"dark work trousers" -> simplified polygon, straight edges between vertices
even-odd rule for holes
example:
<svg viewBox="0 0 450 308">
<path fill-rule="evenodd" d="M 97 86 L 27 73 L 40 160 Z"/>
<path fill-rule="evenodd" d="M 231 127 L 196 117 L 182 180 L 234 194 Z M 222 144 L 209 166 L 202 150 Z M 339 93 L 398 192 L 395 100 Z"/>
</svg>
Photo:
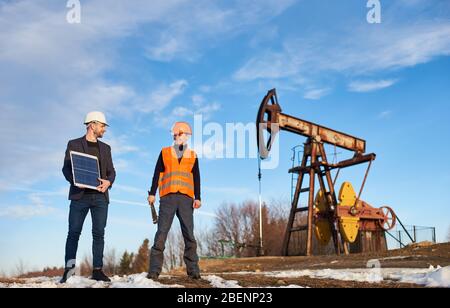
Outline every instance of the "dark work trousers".
<svg viewBox="0 0 450 308">
<path fill-rule="evenodd" d="M 197 253 L 197 243 L 194 236 L 193 204 L 194 200 L 187 195 L 176 193 L 178 194 L 170 194 L 165 196 L 160 199 L 158 229 L 154 241 L 150 256 L 150 272 L 160 274 L 163 266 L 164 251 L 167 238 L 169 232 L 175 215 L 177 216 L 180 222 L 181 229 L 185 244 L 184 257 L 184 261 L 186 265 L 188 275 L 200 273 L 200 270 L 198 264 L 199 259 Z"/>
</svg>

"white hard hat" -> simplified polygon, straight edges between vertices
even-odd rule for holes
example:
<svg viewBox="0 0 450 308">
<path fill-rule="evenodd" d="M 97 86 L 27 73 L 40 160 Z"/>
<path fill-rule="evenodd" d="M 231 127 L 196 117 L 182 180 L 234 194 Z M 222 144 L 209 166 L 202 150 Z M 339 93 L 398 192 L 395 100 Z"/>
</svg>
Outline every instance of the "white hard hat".
<svg viewBox="0 0 450 308">
<path fill-rule="evenodd" d="M 84 124 L 88 124 L 92 122 L 99 122 L 108 126 L 109 126 L 106 120 L 106 119 L 105 115 L 101 112 L 95 111 L 91 112 L 89 112 L 86 116 Z"/>
</svg>

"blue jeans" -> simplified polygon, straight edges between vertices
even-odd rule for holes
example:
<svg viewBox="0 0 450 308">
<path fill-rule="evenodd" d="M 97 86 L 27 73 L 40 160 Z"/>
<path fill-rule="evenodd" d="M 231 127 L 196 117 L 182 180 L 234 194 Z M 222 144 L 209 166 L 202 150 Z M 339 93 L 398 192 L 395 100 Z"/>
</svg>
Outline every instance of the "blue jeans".
<svg viewBox="0 0 450 308">
<path fill-rule="evenodd" d="M 93 255 L 93 268 L 103 268 L 104 239 L 105 229 L 107 221 L 108 209 L 108 202 L 104 194 L 97 193 L 99 194 L 85 194 L 80 200 L 72 201 L 71 200 L 69 218 L 69 230 L 66 243 L 65 262 L 65 266 L 66 268 L 74 266 L 78 247 L 79 238 L 81 234 L 84 222 L 87 215 L 90 209 L 92 221 L 92 227 L 93 243 L 92 247 Z"/>
</svg>

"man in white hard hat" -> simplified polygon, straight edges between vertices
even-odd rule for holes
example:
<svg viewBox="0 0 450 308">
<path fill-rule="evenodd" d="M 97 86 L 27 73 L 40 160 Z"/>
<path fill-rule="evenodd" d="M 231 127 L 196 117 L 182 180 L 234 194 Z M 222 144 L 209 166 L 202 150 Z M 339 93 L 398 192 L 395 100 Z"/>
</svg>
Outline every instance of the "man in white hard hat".
<svg viewBox="0 0 450 308">
<path fill-rule="evenodd" d="M 155 195 L 159 186 L 160 199 L 158 227 L 153 246 L 151 250 L 149 272 L 147 278 L 152 279 L 157 279 L 162 269 L 165 243 L 175 215 L 177 216 L 180 222 L 185 245 L 184 258 L 188 276 L 193 279 L 200 279 L 200 271 L 198 263 L 199 259 L 197 253 L 197 243 L 194 236 L 194 228 L 193 211 L 201 207 L 200 186 L 200 175 L 198 159 L 195 151 L 188 149 L 187 142 L 192 134 L 192 130 L 188 123 L 182 122 L 178 122 L 173 126 L 172 133 L 174 141 L 174 145 L 169 147 L 163 148 L 156 165 L 151 189 L 149 192 L 148 202 L 152 205 L 155 201 Z"/>
<path fill-rule="evenodd" d="M 60 283 L 64 283 L 74 274 L 75 263 L 79 239 L 85 219 L 89 211 L 91 212 L 92 221 L 93 249 L 93 268 L 92 279 L 99 281 L 104 281 L 109 282 L 110 280 L 102 271 L 103 264 L 104 242 L 104 236 L 108 213 L 109 197 L 108 191 L 111 187 L 115 179 L 116 174 L 112 160 L 111 147 L 97 139 L 102 138 L 108 126 L 104 113 L 95 111 L 87 114 L 84 123 L 86 126 L 86 135 L 80 138 L 69 141 L 65 155 L 64 164 L 62 171 L 67 181 L 71 184 L 69 196 L 69 200 L 71 200 L 69 218 L 69 229 L 66 243 L 65 256 L 65 271 Z M 99 162 L 101 178 L 98 179 L 98 186 L 96 190 L 80 188 L 74 185 L 70 155 L 70 151 L 74 151 L 89 154 L 97 157 Z"/>
</svg>

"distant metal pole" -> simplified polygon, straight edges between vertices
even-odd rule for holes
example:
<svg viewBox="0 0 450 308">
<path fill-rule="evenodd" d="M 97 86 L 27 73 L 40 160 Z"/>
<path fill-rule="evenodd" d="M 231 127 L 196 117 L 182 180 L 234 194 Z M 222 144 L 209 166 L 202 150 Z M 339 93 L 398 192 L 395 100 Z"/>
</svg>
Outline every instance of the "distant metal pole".
<svg viewBox="0 0 450 308">
<path fill-rule="evenodd" d="M 262 214 L 262 182 L 261 163 L 261 158 L 258 154 L 258 170 L 259 190 L 259 219 L 260 245 L 260 255 L 264 254 L 263 253 L 263 230 L 262 221 L 263 223 Z"/>
<path fill-rule="evenodd" d="M 290 203 L 292 204 L 294 191 L 293 182 L 294 184 L 294 173 L 292 173 L 291 176 L 291 199 Z M 295 167 L 296 147 L 293 147 L 292 149 L 293 153 L 292 160 L 292 168 L 294 168 Z"/>
<path fill-rule="evenodd" d="M 414 239 L 413 239 L 408 231 L 401 221 L 397 215 L 397 220 L 400 224 L 403 229 L 411 241 L 411 242 L 415 243 Z"/>
<path fill-rule="evenodd" d="M 416 227 L 414 224 L 413 229 L 414 244 L 415 243 L 417 242 L 417 240 Z"/>
<path fill-rule="evenodd" d="M 436 229 L 437 228 L 433 227 L 433 243 L 436 243 Z"/>
<path fill-rule="evenodd" d="M 390 233 L 391 232 L 386 231 L 386 233 L 398 243 L 401 244 L 401 243 L 395 236 Z"/>
<path fill-rule="evenodd" d="M 224 248 L 224 243 L 221 239 L 221 241 L 219 241 L 221 245 L 222 255 L 222 257 L 225 257 Z"/>
</svg>

